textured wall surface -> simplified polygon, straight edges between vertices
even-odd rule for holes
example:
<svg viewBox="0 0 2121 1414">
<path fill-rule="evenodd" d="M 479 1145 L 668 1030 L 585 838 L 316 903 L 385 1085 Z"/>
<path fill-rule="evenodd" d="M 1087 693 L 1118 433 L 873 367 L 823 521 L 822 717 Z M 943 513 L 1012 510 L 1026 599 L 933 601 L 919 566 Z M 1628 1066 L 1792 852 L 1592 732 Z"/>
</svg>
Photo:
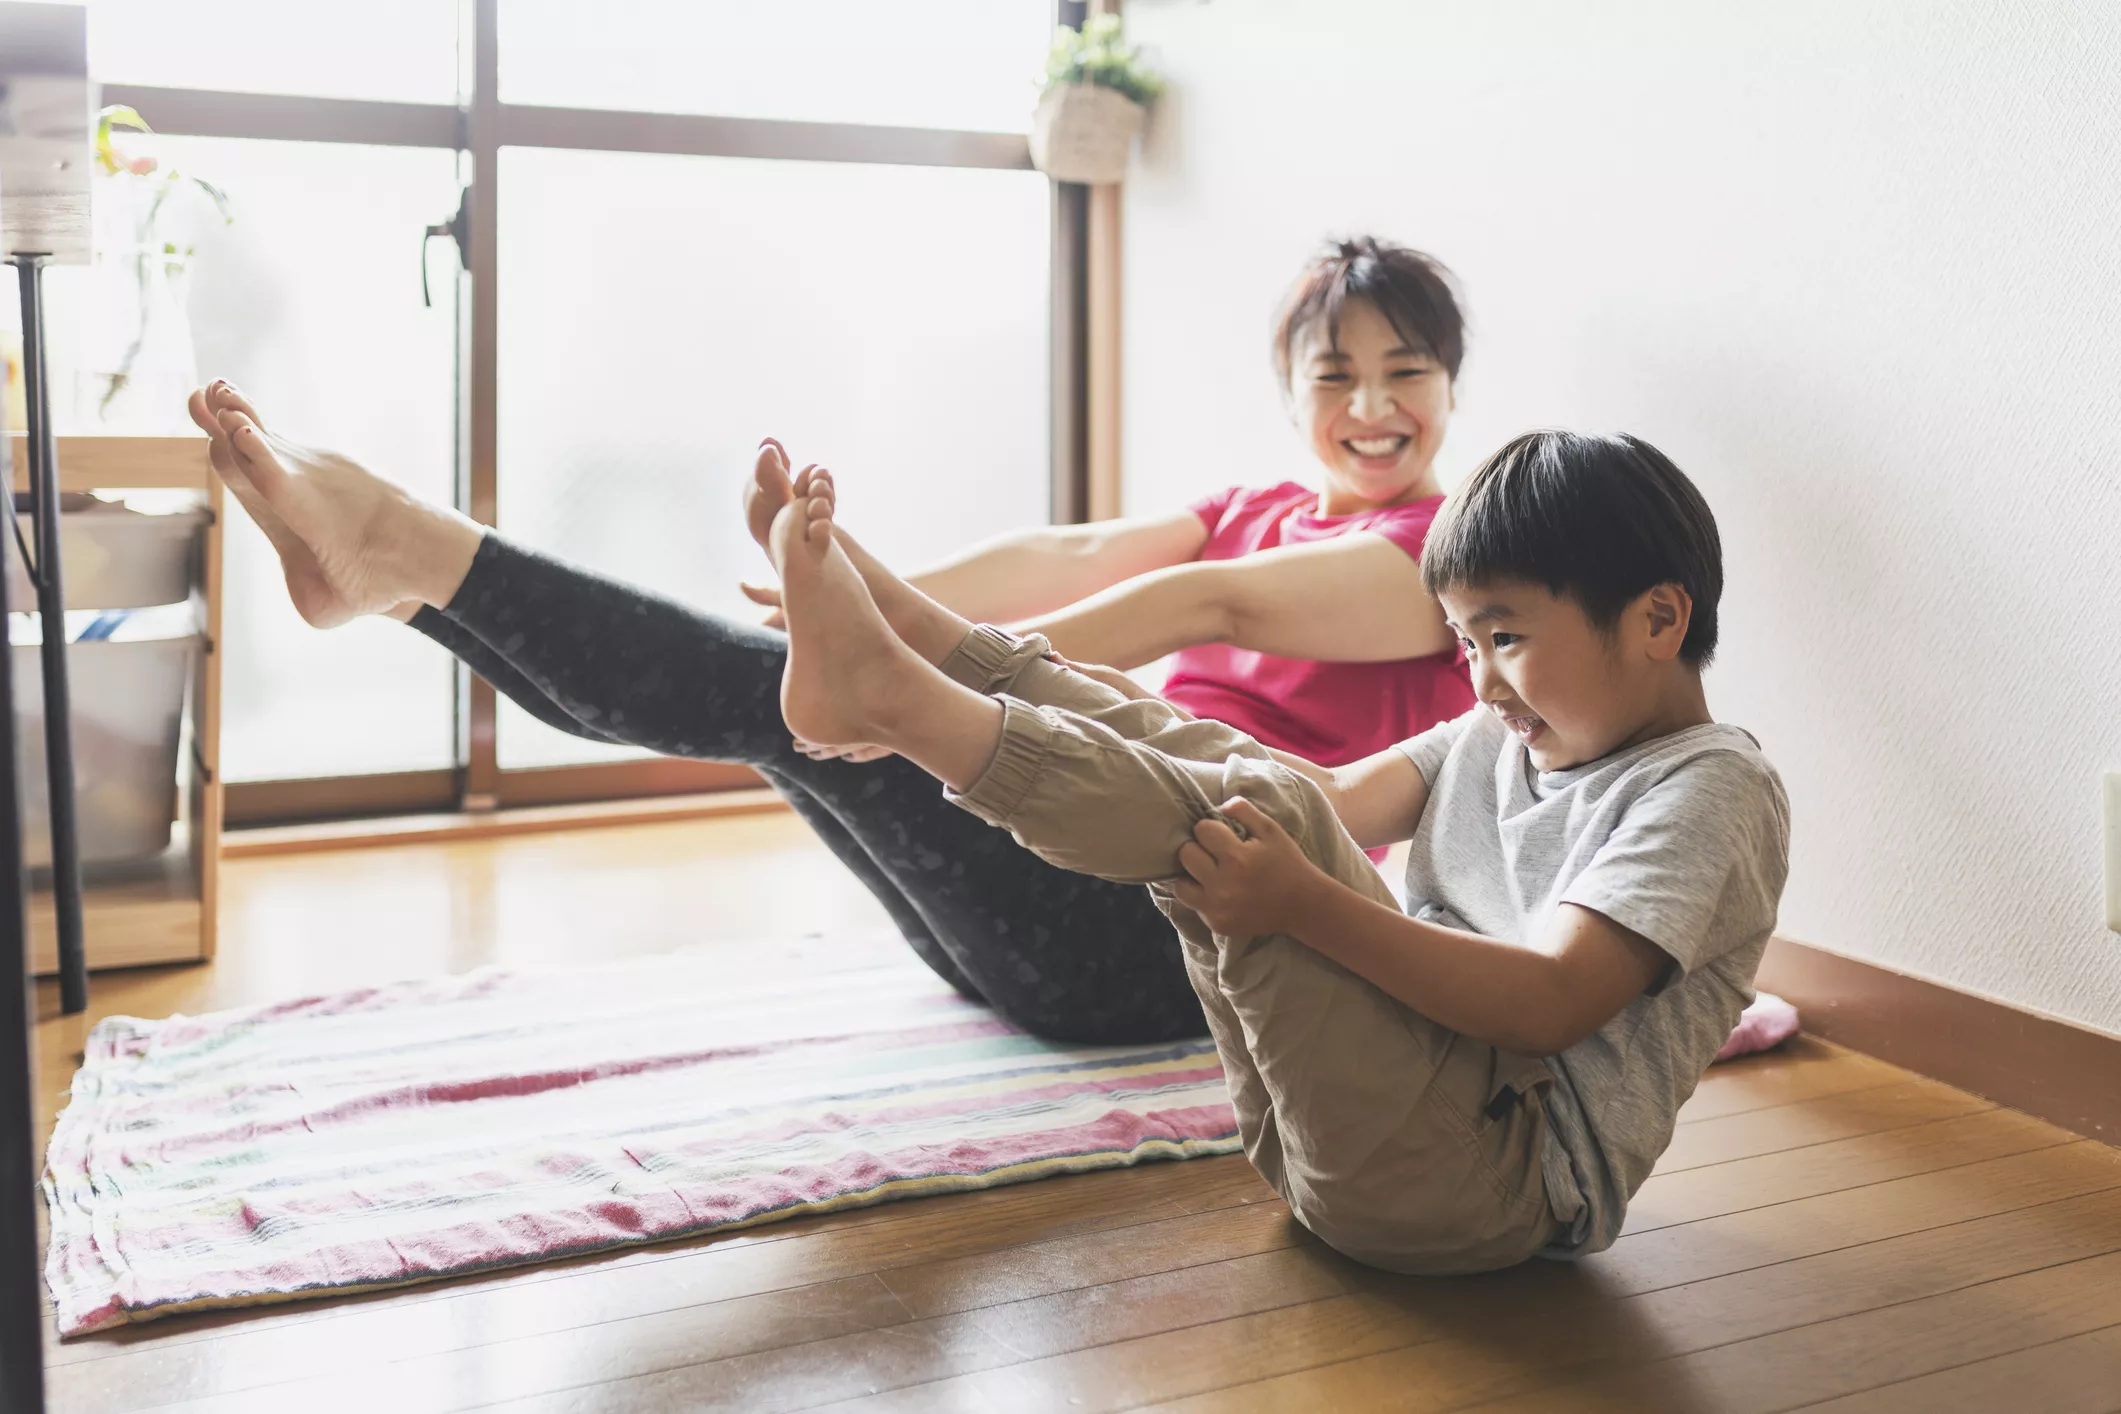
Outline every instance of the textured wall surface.
<svg viewBox="0 0 2121 1414">
<path fill-rule="evenodd" d="M 1788 936 L 2107 1030 L 2121 1033 L 2121 938 L 2102 926 L 2097 771 L 2121 766 L 2121 4 L 1828 1 L 1749 6 L 1654 0 L 1588 7 L 1565 0 L 1441 4 L 1428 0 L 1131 0 L 1130 23 L 1173 78 L 1126 199 L 1126 453 L 1129 508 L 1155 510 L 1215 485 L 1310 475 L 1268 372 L 1265 333 L 1276 295 L 1323 232 L 1374 229 L 1437 252 L 1465 281 L 1473 333 L 1444 467 L 1450 482 L 1510 434 L 1536 424 L 1633 431 L 1659 444 L 1703 486 L 1723 525 L 1728 559 L 1724 655 L 1709 677 L 1718 716 L 1754 729 L 1785 776 L 1794 808 L 1794 862 L 1781 922 Z"/>
</svg>

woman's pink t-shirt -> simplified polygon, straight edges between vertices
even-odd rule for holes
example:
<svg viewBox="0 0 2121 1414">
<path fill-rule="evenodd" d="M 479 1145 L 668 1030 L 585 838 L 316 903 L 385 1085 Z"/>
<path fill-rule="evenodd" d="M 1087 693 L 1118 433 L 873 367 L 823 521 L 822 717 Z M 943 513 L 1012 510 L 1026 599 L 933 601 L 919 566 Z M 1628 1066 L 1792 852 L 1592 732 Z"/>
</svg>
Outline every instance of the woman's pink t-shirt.
<svg viewBox="0 0 2121 1414">
<path fill-rule="evenodd" d="M 1196 715 L 1230 723 L 1268 745 L 1330 767 L 1375 754 L 1468 710 L 1475 702 L 1467 666 L 1457 649 L 1419 658 L 1376 662 L 1324 662 L 1285 658 L 1217 643 L 1186 648 L 1175 655 L 1162 695 Z M 1404 505 L 1344 516 L 1317 515 L 1318 493 L 1291 481 L 1269 489 L 1229 488 L 1192 505 L 1210 533 L 1199 560 L 1228 559 L 1280 546 L 1311 543 L 1361 531 L 1384 536 L 1417 561 L 1443 496 Z"/>
</svg>

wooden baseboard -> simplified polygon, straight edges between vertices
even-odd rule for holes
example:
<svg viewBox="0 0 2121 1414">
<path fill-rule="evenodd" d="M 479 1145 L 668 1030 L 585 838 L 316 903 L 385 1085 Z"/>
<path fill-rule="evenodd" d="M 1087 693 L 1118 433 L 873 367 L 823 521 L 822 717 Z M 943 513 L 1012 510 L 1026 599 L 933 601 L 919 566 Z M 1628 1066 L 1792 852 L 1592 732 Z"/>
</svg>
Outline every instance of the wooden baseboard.
<svg viewBox="0 0 2121 1414">
<path fill-rule="evenodd" d="M 763 788 L 563 805 L 515 808 L 484 812 L 454 812 L 232 830 L 223 835 L 222 858 L 246 858 L 330 850 L 491 838 L 500 836 L 760 813 L 786 809 L 785 801 L 773 790 Z"/>
<path fill-rule="evenodd" d="M 1759 988 L 1785 997 L 1800 1009 L 1805 1031 L 2111 1144 L 2121 1144 L 2121 1038 L 1785 939 L 1772 939 L 1758 974 Z"/>
</svg>

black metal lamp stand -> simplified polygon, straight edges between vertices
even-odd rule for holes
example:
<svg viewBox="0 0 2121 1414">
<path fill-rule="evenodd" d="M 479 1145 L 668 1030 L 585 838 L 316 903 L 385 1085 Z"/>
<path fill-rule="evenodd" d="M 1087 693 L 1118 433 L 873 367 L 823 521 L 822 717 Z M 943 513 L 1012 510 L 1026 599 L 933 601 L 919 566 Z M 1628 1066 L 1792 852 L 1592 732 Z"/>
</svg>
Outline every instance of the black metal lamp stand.
<svg viewBox="0 0 2121 1414">
<path fill-rule="evenodd" d="M 32 1088 L 31 995 L 28 970 L 26 888 L 18 779 L 11 651 L 0 651 L 0 1409 L 31 1414 L 44 1409 L 39 1259 L 35 1214 L 36 1142 Z M 6 616 L 10 535 L 0 536 L 0 623 Z M 0 424 L 0 482 L 13 489 L 11 439 Z"/>
<path fill-rule="evenodd" d="M 34 559 L 24 553 L 29 579 L 36 591 L 42 628 L 41 657 L 54 906 L 63 1013 L 76 1015 L 87 1007 L 88 990 L 83 931 L 82 885 L 78 846 L 64 598 L 59 526 L 60 494 L 54 433 L 52 428 L 42 292 L 44 256 L 24 253 L 10 258 L 19 275 L 27 414 L 28 473 L 33 517 Z"/>
</svg>

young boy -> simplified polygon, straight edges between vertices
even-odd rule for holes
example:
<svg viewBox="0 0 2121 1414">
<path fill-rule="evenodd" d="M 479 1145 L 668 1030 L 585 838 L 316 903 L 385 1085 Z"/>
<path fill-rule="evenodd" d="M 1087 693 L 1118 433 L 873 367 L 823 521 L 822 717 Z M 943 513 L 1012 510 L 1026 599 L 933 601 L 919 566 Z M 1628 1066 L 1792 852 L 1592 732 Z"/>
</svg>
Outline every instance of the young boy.
<svg viewBox="0 0 2121 1414">
<path fill-rule="evenodd" d="M 782 711 L 798 739 L 889 747 L 941 778 L 950 798 L 1060 866 L 1148 886 L 1176 927 L 1226 1068 L 1248 1157 L 1311 1231 L 1355 1259 L 1397 1271 L 1461 1273 L 1610 1246 L 1631 1198 L 1670 1139 L 1675 1116 L 1746 1003 L 1786 875 L 1787 799 L 1751 736 L 1710 719 L 1700 675 L 1714 648 L 1722 557 L 1713 515 L 1686 476 L 1642 441 L 1544 431 L 1517 438 L 1472 475 L 1432 531 L 1422 567 L 1471 663 L 1479 706 L 1395 749 L 1330 772 L 1266 749 L 1227 725 L 1190 719 L 1116 676 L 1051 660 L 1042 641 L 967 623 L 900 582 L 834 527 L 830 477 L 808 471 L 792 488 L 762 461 L 760 487 L 791 635 Z M 1362 848 L 1409 838 L 1408 915 L 1398 909 Z"/>
</svg>

